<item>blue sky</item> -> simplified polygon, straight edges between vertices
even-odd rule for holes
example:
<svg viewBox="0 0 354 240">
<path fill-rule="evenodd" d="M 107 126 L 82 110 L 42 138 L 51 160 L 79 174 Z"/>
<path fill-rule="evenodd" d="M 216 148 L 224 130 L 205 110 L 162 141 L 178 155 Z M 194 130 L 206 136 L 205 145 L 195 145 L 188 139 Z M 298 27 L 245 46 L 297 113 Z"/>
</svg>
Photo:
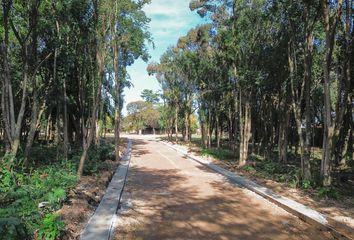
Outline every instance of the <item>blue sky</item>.
<svg viewBox="0 0 354 240">
<path fill-rule="evenodd" d="M 152 0 L 151 4 L 145 6 L 144 10 L 147 16 L 151 19 L 150 26 L 150 31 L 152 35 L 155 46 L 154 50 L 151 45 L 149 48 L 149 52 L 151 56 L 150 62 L 158 62 L 162 54 L 166 51 L 169 46 L 176 44 L 179 37 L 187 34 L 189 30 L 199 24 L 203 23 L 205 20 L 201 19 L 195 12 L 190 12 L 189 5 L 190 0 Z M 125 105 L 123 109 L 124 116 L 126 112 L 126 104 L 133 101 L 141 100 L 140 95 L 144 89 L 151 89 L 155 91 L 161 89 L 155 77 L 149 76 L 146 71 L 147 64 L 141 60 L 137 60 L 133 65 L 128 68 L 128 72 L 130 76 L 133 87 L 130 89 L 125 89 L 124 93 L 125 97 Z"/>
</svg>

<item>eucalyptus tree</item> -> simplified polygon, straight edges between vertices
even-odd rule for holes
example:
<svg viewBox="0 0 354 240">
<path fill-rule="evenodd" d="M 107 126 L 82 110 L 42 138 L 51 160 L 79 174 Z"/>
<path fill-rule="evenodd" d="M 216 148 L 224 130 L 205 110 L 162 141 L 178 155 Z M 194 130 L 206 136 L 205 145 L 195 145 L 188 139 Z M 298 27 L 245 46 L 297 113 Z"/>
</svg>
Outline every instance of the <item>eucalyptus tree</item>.
<svg viewBox="0 0 354 240">
<path fill-rule="evenodd" d="M 153 90 L 148 89 L 144 89 L 141 94 L 141 98 L 145 100 L 145 101 L 150 103 L 154 105 L 158 104 L 160 99 L 160 94 L 157 92 L 153 92 Z"/>
<path fill-rule="evenodd" d="M 350 52 L 352 51 L 353 45 L 349 46 L 353 39 L 353 31 L 352 27 L 353 23 L 353 17 L 352 13 L 353 9 L 353 1 L 347 1 L 343 4 L 342 0 L 335 1 L 331 3 L 321 0 L 323 23 L 325 35 L 325 52 L 323 60 L 323 81 L 324 103 L 324 114 L 323 118 L 324 122 L 324 128 L 322 154 L 321 173 L 322 183 L 326 186 L 331 185 L 331 173 L 334 162 L 333 159 L 333 152 L 336 147 L 341 148 L 341 147 L 337 145 L 340 133 L 340 129 L 344 128 L 342 126 L 345 112 L 349 109 L 345 106 L 352 106 L 353 101 L 350 98 L 350 82 L 352 77 L 352 73 L 350 61 Z M 334 109 L 335 113 L 335 118 L 333 118 L 333 107 L 331 97 L 331 73 L 333 65 L 333 54 L 336 48 L 336 40 L 339 36 L 343 39 L 345 49 L 342 53 L 343 55 L 343 64 L 340 68 L 342 73 L 337 77 L 337 91 L 338 93 Z M 343 28 L 342 35 L 338 32 L 339 26 Z M 342 17 L 343 11 L 345 16 L 344 18 Z M 351 118 L 348 114 L 346 118 Z"/>
<path fill-rule="evenodd" d="M 129 85 L 126 67 L 132 64 L 140 56 L 146 61 L 148 57 L 145 40 L 150 41 L 150 35 L 147 29 L 148 19 L 142 9 L 149 1 L 139 1 L 127 0 L 123 1 L 103 0 L 44 0 L 6 1 L 1 2 L 0 21 L 0 43 L 1 113 L 1 126 L 7 153 L 13 157 L 19 156 L 28 167 L 31 163 L 31 150 L 33 143 L 43 137 L 46 144 L 54 143 L 57 148 L 57 159 L 67 159 L 70 154 L 70 142 L 76 142 L 82 145 L 82 152 L 78 172 L 79 177 L 83 174 L 84 164 L 90 147 L 93 141 L 98 145 L 101 132 L 100 127 L 107 116 L 112 114 L 112 96 L 115 100 L 116 118 L 116 138 L 119 139 L 119 122 L 123 88 Z"/>
<path fill-rule="evenodd" d="M 122 102 L 120 101 L 122 92 L 122 87 L 127 78 L 126 67 L 134 63 L 135 60 L 140 57 L 145 61 L 147 61 L 149 57 L 147 52 L 146 41 L 151 42 L 151 36 L 147 29 L 150 19 L 146 17 L 145 13 L 142 9 L 146 4 L 150 3 L 150 0 L 135 1 L 131 0 L 125 0 L 121 1 L 112 1 L 111 8 L 113 12 L 111 20 L 111 44 L 113 63 L 115 75 L 115 90 L 114 94 L 115 106 L 115 150 L 116 160 L 119 160 L 119 138 L 121 111 Z"/>
<path fill-rule="evenodd" d="M 173 113 L 173 122 L 175 134 L 175 139 L 177 143 L 178 141 L 179 125 L 178 127 L 179 114 L 182 104 L 182 97 L 181 93 L 183 90 L 180 84 L 180 78 L 179 74 L 178 67 L 175 60 L 177 55 L 175 49 L 171 47 L 162 55 L 159 63 L 150 63 L 147 68 L 149 75 L 155 75 L 162 88 L 162 95 L 164 100 L 168 107 L 167 112 Z M 170 126 L 172 127 L 172 123 Z"/>
<path fill-rule="evenodd" d="M 303 180 L 311 180 L 310 154 L 315 140 L 319 138 L 318 126 L 324 124 L 322 168 L 321 172 L 323 185 L 330 184 L 331 169 L 333 164 L 347 166 L 347 159 L 352 158 L 352 124 L 350 112 L 352 108 L 352 87 L 349 83 L 353 74 L 351 56 L 353 44 L 352 15 L 353 1 L 334 1 L 330 3 L 326 1 L 264 1 L 260 0 L 248 1 L 225 1 L 211 0 L 203 1 L 193 0 L 190 4 L 191 10 L 196 10 L 201 17 L 208 17 L 211 21 L 210 47 L 214 53 L 213 61 L 225 76 L 206 82 L 198 82 L 197 88 L 209 89 L 216 82 L 227 89 L 221 100 L 214 96 L 222 116 L 228 116 L 228 128 L 229 138 L 238 148 L 240 165 L 244 165 L 248 154 L 256 149 L 264 153 L 270 159 L 277 144 L 279 161 L 287 162 L 288 145 L 300 145 L 301 175 Z M 199 98 L 199 108 L 203 109 L 206 105 L 211 106 L 207 97 L 203 96 Z M 331 94 L 331 83 L 337 87 L 337 95 Z M 199 62 L 207 61 L 206 55 L 199 55 Z M 206 80 L 210 74 L 201 73 Z M 321 70 L 321 57 L 325 63 Z M 214 73 L 219 71 L 208 67 Z M 201 111 L 200 119 L 205 120 Z M 253 146 L 249 151 L 248 145 Z"/>
<path fill-rule="evenodd" d="M 3 122 L 5 126 L 6 138 L 8 145 L 8 151 L 15 157 L 20 146 L 21 130 L 25 114 L 27 97 L 31 90 L 35 97 L 33 107 L 35 111 L 32 116 L 32 123 L 36 125 L 37 119 L 37 109 L 39 108 L 36 96 L 37 94 L 37 73 L 44 61 L 48 58 L 50 54 L 42 59 L 38 58 L 37 50 L 38 44 L 38 31 L 39 1 L 31 1 L 31 3 L 24 2 L 2 1 L 2 14 L 1 49 L 0 47 L 2 62 L 2 110 Z M 17 105 L 16 96 L 16 92 L 14 88 L 17 84 L 23 93 L 21 99 Z M 14 62 L 21 65 L 22 73 L 18 75 L 12 71 Z M 16 53 L 19 57 L 17 61 L 13 57 Z M 15 46 L 11 45 L 15 42 Z"/>
</svg>

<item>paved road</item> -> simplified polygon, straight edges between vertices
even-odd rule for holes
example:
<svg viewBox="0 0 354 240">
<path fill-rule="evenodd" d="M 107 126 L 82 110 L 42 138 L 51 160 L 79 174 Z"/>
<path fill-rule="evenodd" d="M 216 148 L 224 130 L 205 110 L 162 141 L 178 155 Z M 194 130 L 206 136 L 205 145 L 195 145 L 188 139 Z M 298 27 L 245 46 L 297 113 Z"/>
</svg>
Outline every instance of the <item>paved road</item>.
<svg viewBox="0 0 354 240">
<path fill-rule="evenodd" d="M 316 229 L 250 191 L 230 183 L 223 177 L 190 160 L 183 157 L 163 144 L 156 141 L 136 137 L 133 141 L 133 148 L 131 166 L 123 196 L 122 208 L 119 212 L 114 239 L 118 240 L 123 239 L 149 239 L 153 240 L 168 239 L 218 239 L 222 240 L 233 239 L 331 239 L 329 234 Z"/>
</svg>

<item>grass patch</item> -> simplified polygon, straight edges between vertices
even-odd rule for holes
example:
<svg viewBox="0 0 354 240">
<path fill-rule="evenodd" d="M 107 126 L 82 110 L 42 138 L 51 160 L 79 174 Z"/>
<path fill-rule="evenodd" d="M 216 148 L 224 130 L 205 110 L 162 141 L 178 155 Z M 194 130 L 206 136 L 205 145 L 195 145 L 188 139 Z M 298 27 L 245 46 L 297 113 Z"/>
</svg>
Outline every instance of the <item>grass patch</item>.
<svg viewBox="0 0 354 240">
<path fill-rule="evenodd" d="M 296 166 L 289 164 L 287 165 L 276 162 L 265 160 L 260 160 L 262 161 L 257 161 L 253 168 L 251 169 L 254 171 L 251 171 L 247 170 L 252 173 L 256 176 L 260 177 L 274 180 L 278 182 L 283 182 L 288 184 L 289 186 L 294 187 L 299 187 L 300 185 L 300 174 L 299 170 Z M 248 167 L 247 165 L 246 168 Z"/>
<path fill-rule="evenodd" d="M 234 157 L 234 153 L 232 151 L 225 149 L 202 149 L 201 153 L 203 156 L 207 156 L 215 158 L 221 160 L 226 160 L 233 159 Z"/>
</svg>

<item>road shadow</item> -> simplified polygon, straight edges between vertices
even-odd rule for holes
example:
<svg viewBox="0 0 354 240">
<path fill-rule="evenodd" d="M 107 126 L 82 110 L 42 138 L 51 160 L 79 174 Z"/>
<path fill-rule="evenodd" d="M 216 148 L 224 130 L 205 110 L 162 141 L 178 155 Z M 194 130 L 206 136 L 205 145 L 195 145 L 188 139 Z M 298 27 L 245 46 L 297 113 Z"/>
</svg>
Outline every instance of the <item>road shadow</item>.
<svg viewBox="0 0 354 240">
<path fill-rule="evenodd" d="M 152 152 L 150 151 L 149 151 L 147 147 L 148 143 L 147 140 L 137 139 L 133 139 L 132 150 L 133 148 L 132 155 L 134 157 L 138 157 L 146 154 L 150 154 Z"/>
<path fill-rule="evenodd" d="M 211 182 L 212 191 L 207 196 L 201 195 L 199 191 L 207 185 L 202 182 L 191 185 L 191 179 L 182 174 L 180 170 L 174 169 L 156 169 L 141 167 L 131 167 L 126 188 L 124 195 L 131 199 L 132 205 L 121 215 L 122 223 L 117 228 L 115 239 L 149 239 L 153 240 L 160 239 L 220 239 L 224 240 L 233 239 L 313 239 L 329 239 L 326 233 L 322 233 L 290 215 L 282 212 L 278 213 L 276 208 L 270 209 L 264 206 L 261 201 L 251 201 L 252 196 L 246 195 L 239 189 L 219 181 Z"/>
</svg>

